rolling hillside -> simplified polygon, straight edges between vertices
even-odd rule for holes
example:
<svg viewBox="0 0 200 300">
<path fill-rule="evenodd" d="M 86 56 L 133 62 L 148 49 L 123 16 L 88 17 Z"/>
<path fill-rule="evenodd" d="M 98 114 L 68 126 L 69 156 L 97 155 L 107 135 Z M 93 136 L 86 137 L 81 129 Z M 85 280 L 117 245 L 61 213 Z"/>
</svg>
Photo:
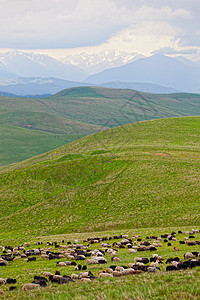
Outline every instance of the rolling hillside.
<svg viewBox="0 0 200 300">
<path fill-rule="evenodd" d="M 183 226 L 196 226 L 200 224 L 199 206 L 200 172 L 200 117 L 184 117 L 141 122 L 107 130 L 94 135 L 85 137 L 66 146 L 15 165 L 1 168 L 0 179 L 0 203 L 2 208 L 0 215 L 0 236 L 14 237 L 23 236 L 30 236 L 115 229 L 123 229 L 152 227 Z"/>
<path fill-rule="evenodd" d="M 22 161 L 26 159 L 51 150 L 75 140 L 83 136 L 83 135 L 79 134 L 67 135 L 63 135 L 48 133 L 40 131 L 33 131 L 23 128 L 16 127 L 14 126 L 10 126 L 0 125 L 0 166 L 12 164 L 14 162 Z"/>
<path fill-rule="evenodd" d="M 167 95 L 143 93 L 131 90 L 102 88 L 98 87 L 78 87 L 64 90 L 53 96 L 44 99 L 4 97 L 0 95 L 0 126 L 0 133 L 1 137 L 7 134 L 7 138 L 1 141 L 2 146 L 1 147 L 2 154 L 0 160 L 0 165 L 4 165 L 17 162 L 21 160 L 29 158 L 33 155 L 38 155 L 47 151 L 51 150 L 81 137 L 101 131 L 105 129 L 139 121 L 161 118 L 200 115 L 200 95 L 196 94 L 183 94 L 185 93 Z M 30 145 L 23 136 L 26 131 L 31 140 L 31 134 L 37 145 L 33 149 Z M 39 137 L 41 133 L 49 133 L 46 137 L 48 141 L 43 148 Z M 5 126 L 15 126 L 15 133 L 19 138 L 13 140 L 13 127 L 5 129 Z M 56 138 L 57 143 L 55 143 L 54 134 L 60 135 L 60 139 Z M 25 145 L 23 153 L 22 152 L 21 144 Z M 13 141 L 13 147 L 11 147 L 11 138 Z M 28 130 L 23 132 L 21 128 Z M 9 156 L 9 160 L 4 158 Z M 14 148 L 16 151 L 9 150 Z M 38 141 L 35 137 L 38 136 Z"/>
</svg>

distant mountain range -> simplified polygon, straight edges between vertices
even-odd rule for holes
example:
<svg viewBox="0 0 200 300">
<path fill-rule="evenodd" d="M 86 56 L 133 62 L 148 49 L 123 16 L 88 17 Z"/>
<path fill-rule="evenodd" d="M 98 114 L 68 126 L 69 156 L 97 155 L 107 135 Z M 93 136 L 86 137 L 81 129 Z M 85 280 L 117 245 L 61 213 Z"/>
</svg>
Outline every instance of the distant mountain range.
<svg viewBox="0 0 200 300">
<path fill-rule="evenodd" d="M 30 77 L 24 77 L 22 78 L 12 79 L 8 79 L 0 80 L 0 95 L 5 96 L 36 97 L 41 98 L 51 95 L 55 94 L 64 89 L 69 88 L 84 86 L 97 86 L 111 88 L 130 89 L 137 90 L 143 92 L 155 93 L 164 94 L 168 94 L 178 92 L 178 91 L 174 89 L 161 86 L 154 84 L 145 83 L 123 82 L 118 81 L 114 82 L 110 82 L 101 84 L 89 84 L 85 82 L 81 82 L 69 81 L 51 77 L 52 78 Z"/>
<path fill-rule="evenodd" d="M 103 70 L 108 69 L 114 67 L 118 67 L 138 59 L 144 57 L 144 56 L 134 52 L 130 53 L 124 51 L 110 50 L 105 50 L 98 53 L 88 53 L 84 52 L 79 54 L 67 55 L 63 60 L 64 63 L 70 63 L 79 67 L 84 70 L 88 73 L 91 74 L 103 71 Z"/>
<path fill-rule="evenodd" d="M 195 65 L 191 65 L 184 63 L 179 60 L 162 55 L 157 54 L 147 58 L 142 58 L 136 61 L 127 64 L 123 66 L 119 67 L 112 68 L 96 74 L 89 76 L 85 81 L 95 84 L 99 84 L 105 82 L 113 81 L 132 82 L 144 82 L 156 84 L 173 88 L 180 91 L 189 92 L 197 92 L 200 88 L 200 67 Z"/>
<path fill-rule="evenodd" d="M 13 73 L 0 61 L 0 80 L 1 78 L 5 79 L 9 78 L 13 78 L 17 77 L 17 75 Z"/>
<path fill-rule="evenodd" d="M 72 80 L 83 80 L 87 75 L 87 73 L 78 67 L 69 63 L 65 64 L 47 55 L 28 53 L 21 51 L 11 51 L 0 55 L 0 61 L 1 63 L 0 68 L 3 72 L 2 64 L 6 68 L 4 72 L 10 72 L 16 74 L 12 78 L 21 77 L 57 77 L 61 79 Z M 11 78 L 6 76 L 4 74 L 0 74 L 0 78 Z"/>
<path fill-rule="evenodd" d="M 72 87 L 83 86 L 99 86 L 117 88 L 129 88 L 141 91 L 155 93 L 171 93 L 179 91 L 184 92 L 200 92 L 200 64 L 192 62 L 181 56 L 176 58 L 172 58 L 160 54 L 156 54 L 150 57 L 142 57 L 136 53 L 130 53 L 115 51 L 103 51 L 98 54 L 88 54 L 84 53 L 75 55 L 68 55 L 61 61 L 47 55 L 30 53 L 22 51 L 11 51 L 6 53 L 0 54 L 0 91 L 6 93 L 10 93 L 18 95 L 30 95 L 53 94 L 63 89 Z M 103 69 L 103 71 L 88 76 L 89 73 Z"/>
<path fill-rule="evenodd" d="M 0 79 L 0 95 L 5 95 L 5 93 L 9 93 L 13 94 L 17 96 L 44 95 L 52 95 L 64 89 L 69 88 L 81 86 L 87 86 L 88 84 L 86 83 L 71 81 L 50 77 L 51 78 L 33 77 L 24 77 L 20 78 L 3 80 Z"/>
</svg>

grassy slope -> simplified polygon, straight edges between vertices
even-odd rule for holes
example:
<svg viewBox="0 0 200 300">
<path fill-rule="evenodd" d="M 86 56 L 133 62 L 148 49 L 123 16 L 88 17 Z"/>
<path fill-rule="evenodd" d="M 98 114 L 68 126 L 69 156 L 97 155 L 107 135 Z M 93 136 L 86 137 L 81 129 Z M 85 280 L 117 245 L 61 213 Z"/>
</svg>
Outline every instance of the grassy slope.
<svg viewBox="0 0 200 300">
<path fill-rule="evenodd" d="M 68 135 L 68 141 L 74 140 L 78 137 L 88 135 L 102 130 L 108 127 L 119 126 L 125 124 L 143 120 L 179 116 L 200 114 L 200 95 L 190 94 L 157 95 L 145 93 L 141 93 L 131 90 L 82 87 L 64 90 L 54 96 L 43 99 L 33 99 L 6 97 L 0 97 L 0 125 L 6 125 L 58 134 L 63 135 Z M 49 135 L 49 143 L 46 144 L 46 150 L 52 150 L 51 144 L 54 143 L 54 139 L 51 140 Z M 19 157 L 14 154 L 10 157 L 10 163 L 19 161 Z M 38 139 L 38 151 L 33 152 L 37 155 L 43 152 L 43 150 Z M 28 146 L 24 153 L 28 154 L 22 158 L 28 158 L 32 155 L 32 151 L 28 151 Z M 5 156 L 8 150 L 9 152 L 10 143 L 4 143 Z M 23 135 L 18 141 L 17 147 L 20 148 L 20 143 L 24 143 Z M 0 164 L 7 164 L 7 161 L 0 160 Z M 13 148 L 16 144 L 16 141 L 14 141 Z M 64 137 L 63 144 L 66 141 Z M 20 137 L 21 130 L 18 134 Z"/>
<path fill-rule="evenodd" d="M 0 231 L 1 237 L 18 236 L 26 235 L 31 236 L 72 232 L 104 230 L 116 228 L 130 228 L 199 225 L 200 221 L 199 209 L 200 161 L 200 117 L 185 117 L 141 122 L 116 128 L 83 138 L 59 149 L 21 163 L 1 169 L 0 180 L 0 204 L 2 208 L 0 216 Z"/>
<path fill-rule="evenodd" d="M 44 271 L 49 271 L 54 274 L 57 269 L 63 274 L 71 275 L 73 273 L 79 274 L 80 271 L 74 271 L 74 266 L 62 267 L 57 267 L 55 260 L 48 261 L 37 256 L 36 262 L 27 263 L 26 259 L 16 259 L 6 267 L 1 268 L 1 277 L 6 278 L 17 278 L 16 291 L 9 292 L 9 285 L 0 286 L 5 292 L 4 296 L 0 296 L 3 299 L 55 299 L 59 300 L 70 299 L 84 300 L 103 299 L 115 300 L 116 299 L 152 299 L 156 300 L 165 299 L 199 299 L 200 295 L 200 278 L 199 276 L 200 266 L 192 269 L 173 272 L 165 272 L 166 264 L 160 264 L 161 271 L 154 273 L 144 273 L 141 275 L 135 275 L 118 278 L 113 278 L 97 279 L 90 283 L 74 282 L 62 285 L 54 284 L 48 284 L 47 288 L 41 288 L 40 292 L 36 291 L 23 292 L 21 289 L 24 283 L 32 282 L 34 275 L 42 275 Z M 177 227 L 174 228 L 148 229 L 113 231 L 97 233 L 90 233 L 62 235 L 38 238 L 44 242 L 43 247 L 46 247 L 46 241 L 57 241 L 60 245 L 62 240 L 74 242 L 77 238 L 81 244 L 83 239 L 93 236 L 107 237 L 119 234 L 129 234 L 129 238 L 135 234 L 139 234 L 143 240 L 146 240 L 146 236 L 154 235 L 158 235 L 175 230 L 177 233 Z M 167 243 L 161 242 L 164 246 L 157 249 L 156 253 L 165 259 L 177 256 L 182 259 L 184 254 L 188 251 L 188 246 L 179 244 L 178 241 L 172 241 L 172 246 L 168 248 Z M 128 253 L 128 248 L 119 250 L 117 255 L 123 261 L 114 264 L 118 266 L 125 265 L 133 261 L 134 257 L 146 257 L 150 258 L 153 255 L 149 251 L 131 254 Z M 105 268 L 113 264 L 110 254 L 104 255 L 108 261 L 108 265 L 88 265 L 88 268 L 96 277 L 99 270 L 105 270 Z M 16 246 L 27 241 L 27 237 L 24 237 L 19 241 L 9 240 L 1 242 L 1 245 L 8 245 Z M 31 246 L 29 249 L 41 247 L 42 246 L 35 246 L 35 242 L 39 239 L 32 239 Z M 88 249 L 100 249 L 100 244 L 92 244 Z M 183 240 L 186 234 L 177 234 L 178 240 Z M 192 246 L 192 251 L 199 251 L 199 246 Z M 175 246 L 179 248 L 179 252 L 174 252 L 173 247 Z M 187 228 L 178 228 L 184 232 L 192 227 Z M 195 234 L 197 240 L 200 238 L 200 233 Z M 85 265 L 85 261 L 82 262 L 78 261 L 81 265 Z M 53 251 L 57 252 L 59 250 L 52 247 Z M 65 261 L 65 258 L 58 261 Z M 108 242 L 112 244 L 114 240 Z M 1 255 L 3 250 L 0 250 Z"/>
<path fill-rule="evenodd" d="M 0 125 L 0 165 L 6 165 L 11 164 L 14 162 L 18 162 L 26 159 L 40 154 L 56 148 L 75 140 L 83 136 L 84 135 L 65 135 L 53 134 L 40 131 L 35 131 L 17 127 L 11 126 Z"/>
</svg>

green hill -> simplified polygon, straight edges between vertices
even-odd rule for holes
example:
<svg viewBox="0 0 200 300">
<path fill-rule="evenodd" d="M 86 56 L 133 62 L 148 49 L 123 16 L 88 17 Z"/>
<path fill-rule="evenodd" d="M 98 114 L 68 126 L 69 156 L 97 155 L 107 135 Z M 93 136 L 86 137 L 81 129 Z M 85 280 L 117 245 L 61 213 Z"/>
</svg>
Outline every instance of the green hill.
<svg viewBox="0 0 200 300">
<path fill-rule="evenodd" d="M 83 136 L 82 134 L 64 135 L 54 134 L 41 131 L 36 131 L 30 130 L 23 128 L 19 128 L 14 126 L 10 126 L 0 125 L 0 165 L 8 165 L 14 163 L 12 162 L 17 162 L 22 161 L 26 159 L 59 147 Z"/>
<path fill-rule="evenodd" d="M 191 116 L 200 114 L 200 95 L 196 94 L 179 94 L 163 95 L 143 93 L 131 90 L 102 88 L 98 87 L 78 87 L 64 90 L 53 96 L 44 99 L 4 97 L 0 95 L 0 125 L 7 126 L 15 126 L 17 133 L 18 139 L 13 140 L 13 145 L 10 142 L 13 135 L 8 133 L 11 129 L 4 131 L 6 127 L 0 127 L 0 138 L 7 133 L 9 138 L 0 141 L 3 146 L 2 151 L 2 157 L 6 157 L 8 152 L 10 152 L 9 160 L 2 160 L 0 157 L 0 165 L 4 165 L 17 162 L 23 159 L 27 159 L 33 155 L 38 155 L 52 149 L 83 136 L 89 135 L 113 127 L 144 120 L 156 119 L 170 117 Z M 22 133 L 26 131 L 17 130 L 23 128 L 29 130 L 29 135 L 33 134 L 33 139 L 40 136 L 39 132 L 51 133 L 45 143 L 45 149 L 39 139 L 35 148 L 29 147 Z M 28 146 L 24 149 L 24 155 L 18 155 L 21 151 L 21 143 Z M 55 143 L 54 134 L 60 135 L 59 143 Z M 18 149 L 16 153 L 9 151 L 10 147 Z M 61 145 L 60 141 L 63 141 Z"/>
<path fill-rule="evenodd" d="M 113 229 L 123 229 L 152 227 L 183 226 L 196 226 L 200 224 L 199 204 L 200 174 L 200 117 L 185 117 L 156 120 L 141 122 L 107 130 L 94 135 L 88 136 L 53 151 L 17 164 L 0 169 L 0 203 L 1 207 L 0 218 L 0 237 L 32 236 Z"/>
</svg>

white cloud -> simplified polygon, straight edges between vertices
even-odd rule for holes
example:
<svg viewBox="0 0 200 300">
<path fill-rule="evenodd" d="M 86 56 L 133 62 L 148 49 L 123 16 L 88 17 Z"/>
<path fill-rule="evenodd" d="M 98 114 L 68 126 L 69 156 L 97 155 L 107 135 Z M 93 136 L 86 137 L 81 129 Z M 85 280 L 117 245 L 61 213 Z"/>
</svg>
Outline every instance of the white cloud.
<svg viewBox="0 0 200 300">
<path fill-rule="evenodd" d="M 31 49 L 44 48 L 65 48 L 88 47 L 97 47 L 94 49 L 111 48 L 116 48 L 120 50 L 126 50 L 139 52 L 147 55 L 153 51 L 166 47 L 173 47 L 177 49 L 178 42 L 183 47 L 188 47 L 199 46 L 199 33 L 198 29 L 200 26 L 199 16 L 200 4 L 199 0 L 135 0 L 75 0 L 71 1 L 67 0 L 34 0 L 30 1 L 24 0 L 0 0 L 0 43 L 2 47 L 7 48 Z"/>
<path fill-rule="evenodd" d="M 158 22 L 142 22 L 138 25 L 132 26 L 118 33 L 106 42 L 105 46 L 109 48 L 114 48 L 120 50 L 135 51 L 142 54 L 146 55 L 150 55 L 153 49 L 159 49 L 171 45 L 173 39 L 176 34 L 176 29 L 169 25 L 168 23 L 164 22 L 156 23 Z"/>
</svg>

